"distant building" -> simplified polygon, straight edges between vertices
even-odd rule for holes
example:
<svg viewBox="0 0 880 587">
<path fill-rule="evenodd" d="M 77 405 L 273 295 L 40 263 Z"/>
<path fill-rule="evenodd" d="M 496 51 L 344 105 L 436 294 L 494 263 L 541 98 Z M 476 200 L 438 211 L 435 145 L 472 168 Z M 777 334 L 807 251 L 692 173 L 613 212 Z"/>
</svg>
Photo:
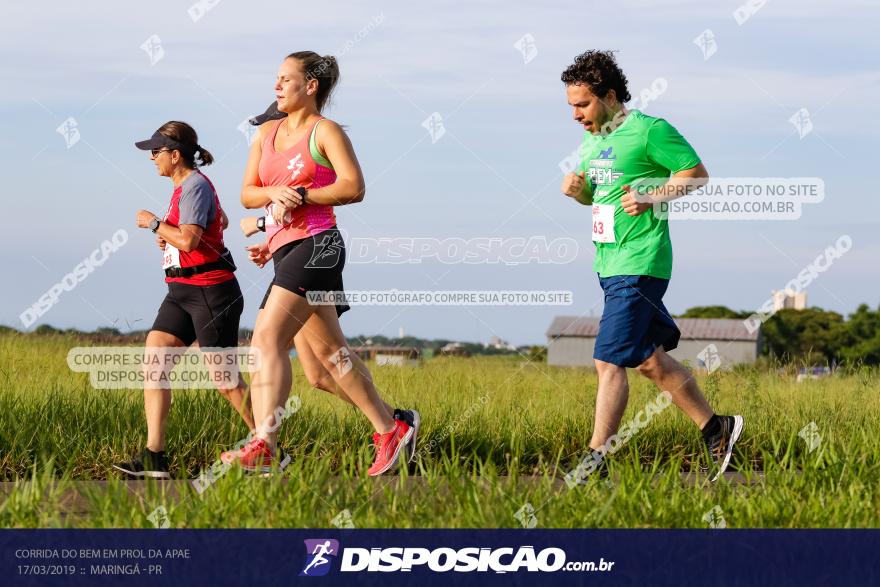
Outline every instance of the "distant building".
<svg viewBox="0 0 880 587">
<path fill-rule="evenodd" d="M 418 348 L 412 347 L 405 347 L 372 345 L 370 346 L 353 347 L 352 350 L 363 360 L 374 360 L 377 366 L 382 366 L 386 365 L 395 366 L 418 366 L 420 363 L 421 354 Z"/>
<path fill-rule="evenodd" d="M 440 350 L 440 354 L 443 356 L 458 356 L 469 357 L 471 354 L 464 346 L 462 343 L 456 342 L 451 342 L 443 346 Z"/>
<path fill-rule="evenodd" d="M 489 342 L 485 345 L 487 348 L 491 348 L 501 350 L 506 350 L 515 351 L 517 348 L 510 344 L 506 341 L 497 336 L 491 336 Z"/>
<path fill-rule="evenodd" d="M 802 310 L 807 308 L 807 295 L 806 291 L 799 292 L 795 292 L 791 290 L 772 290 L 772 295 L 774 312 L 784 309 L 789 309 Z"/>
<path fill-rule="evenodd" d="M 688 361 L 692 367 L 713 371 L 718 368 L 727 368 L 738 363 L 755 363 L 760 349 L 760 330 L 751 334 L 740 319 L 690 319 L 680 318 L 675 321 L 682 333 L 678 347 L 668 354 L 680 361 Z M 594 366 L 593 355 L 600 318 L 557 316 L 552 322 L 546 334 L 548 338 L 548 364 L 560 366 Z"/>
</svg>

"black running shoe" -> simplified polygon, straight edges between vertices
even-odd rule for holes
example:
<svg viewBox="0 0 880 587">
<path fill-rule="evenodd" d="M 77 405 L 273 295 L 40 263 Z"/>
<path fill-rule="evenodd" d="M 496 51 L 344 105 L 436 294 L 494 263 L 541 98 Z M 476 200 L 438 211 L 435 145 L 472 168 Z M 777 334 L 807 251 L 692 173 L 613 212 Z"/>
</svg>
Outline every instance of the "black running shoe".
<svg viewBox="0 0 880 587">
<path fill-rule="evenodd" d="M 711 480 L 713 483 L 724 473 L 728 466 L 732 455 L 734 446 L 740 437 L 742 433 L 744 421 L 741 415 L 733 416 L 719 416 L 720 422 L 720 432 L 705 440 L 711 457 L 717 468 L 717 472 Z"/>
<path fill-rule="evenodd" d="M 413 431 L 410 441 L 407 443 L 406 448 L 409 455 L 409 462 L 411 462 L 415 459 L 416 453 L 416 449 L 417 437 L 420 425 L 420 415 L 418 411 L 414 410 L 408 410 L 394 409 L 394 419 L 402 421 L 408 425 Z"/>
<path fill-rule="evenodd" d="M 290 463 L 292 459 L 291 455 L 290 455 L 284 451 L 279 447 L 277 447 L 277 454 L 278 468 L 279 472 L 283 471 Z"/>
<path fill-rule="evenodd" d="M 116 469 L 134 478 L 141 479 L 147 478 L 160 479 L 170 479 L 170 474 L 168 464 L 168 459 L 164 451 L 154 452 L 148 449 L 144 449 L 140 455 L 134 457 L 129 461 L 122 463 L 111 465 Z"/>
</svg>

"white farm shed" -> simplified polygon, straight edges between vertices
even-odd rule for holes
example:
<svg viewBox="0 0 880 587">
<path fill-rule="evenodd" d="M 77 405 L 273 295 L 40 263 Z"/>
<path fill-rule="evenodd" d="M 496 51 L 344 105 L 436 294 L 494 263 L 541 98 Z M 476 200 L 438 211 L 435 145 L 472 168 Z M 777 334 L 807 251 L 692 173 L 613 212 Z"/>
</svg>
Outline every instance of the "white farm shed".
<svg viewBox="0 0 880 587">
<path fill-rule="evenodd" d="M 739 363 L 754 363 L 760 350 L 760 330 L 753 333 L 746 328 L 743 320 L 731 319 L 704 319 L 678 318 L 674 320 L 682 333 L 678 347 L 669 354 L 680 361 L 687 361 L 693 368 L 714 370 L 718 368 L 728 368 Z M 599 331 L 600 318 L 588 317 L 556 316 L 546 334 L 548 338 L 548 364 L 560 366 L 593 366 L 593 353 L 596 337 Z"/>
</svg>

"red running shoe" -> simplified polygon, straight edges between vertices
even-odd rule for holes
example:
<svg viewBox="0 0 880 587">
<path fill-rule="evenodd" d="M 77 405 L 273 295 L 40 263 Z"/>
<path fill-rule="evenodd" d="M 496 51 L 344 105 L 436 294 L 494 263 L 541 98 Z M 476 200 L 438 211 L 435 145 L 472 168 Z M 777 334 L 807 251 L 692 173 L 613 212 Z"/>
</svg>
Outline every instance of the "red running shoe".
<svg viewBox="0 0 880 587">
<path fill-rule="evenodd" d="M 395 428 L 391 432 L 384 434 L 374 433 L 373 439 L 377 450 L 375 461 L 368 471 L 369 476 L 377 476 L 386 472 L 398 463 L 400 451 L 410 440 L 414 430 L 406 423 L 400 420 L 394 420 Z"/>
<path fill-rule="evenodd" d="M 228 451 L 221 454 L 221 462 L 228 465 L 237 464 L 241 466 L 246 472 L 267 474 L 271 472 L 274 458 L 265 440 L 258 438 L 254 438 L 239 450 Z M 279 469 L 283 469 L 288 463 L 290 458 L 287 454 L 284 461 L 279 463 Z"/>
</svg>

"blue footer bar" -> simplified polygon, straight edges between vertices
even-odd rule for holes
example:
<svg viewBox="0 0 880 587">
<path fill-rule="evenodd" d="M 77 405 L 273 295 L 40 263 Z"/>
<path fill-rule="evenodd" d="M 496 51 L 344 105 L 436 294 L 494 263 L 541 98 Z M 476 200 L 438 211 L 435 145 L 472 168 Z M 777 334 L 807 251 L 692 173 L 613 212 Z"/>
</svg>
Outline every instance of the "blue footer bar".
<svg viewBox="0 0 880 587">
<path fill-rule="evenodd" d="M 684 585 L 706 583 L 714 585 L 879 585 L 880 577 L 880 530 L 513 530 L 369 530 L 365 529 L 263 530 L 97 530 L 43 529 L 0 531 L 3 583 L 16 585 L 169 584 L 206 585 L 340 585 L 538 585 Z"/>
</svg>

